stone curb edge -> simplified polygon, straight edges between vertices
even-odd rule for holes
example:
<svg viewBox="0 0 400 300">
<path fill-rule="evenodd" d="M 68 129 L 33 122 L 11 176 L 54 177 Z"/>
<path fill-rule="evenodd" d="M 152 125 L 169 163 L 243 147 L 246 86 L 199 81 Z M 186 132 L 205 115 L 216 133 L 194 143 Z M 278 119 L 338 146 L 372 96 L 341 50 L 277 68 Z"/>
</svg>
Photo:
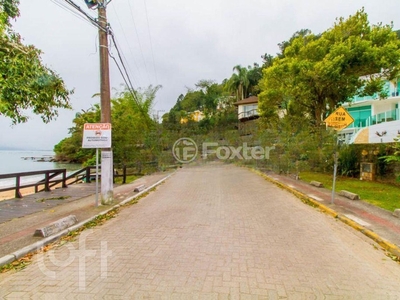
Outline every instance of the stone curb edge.
<svg viewBox="0 0 400 300">
<path fill-rule="evenodd" d="M 63 230 L 56 234 L 43 239 L 37 242 L 22 248 L 10 254 L 4 256 L 0 258 L 0 267 L 11 263 L 21 258 L 30 253 L 34 252 L 47 245 L 55 241 L 73 231 L 78 229 L 98 217 L 104 215 L 113 210 L 122 206 L 136 198 L 141 196 L 162 183 L 171 177 L 176 172 L 173 172 L 142 191 L 128 198 L 106 210 L 98 214 L 83 221 L 68 228 Z"/>
<path fill-rule="evenodd" d="M 400 258 L 400 248 L 393 244 L 387 241 L 374 232 L 366 228 L 354 221 L 343 215 L 341 215 L 334 210 L 304 194 L 286 185 L 255 169 L 250 169 L 254 172 L 265 179 L 281 188 L 286 190 L 293 194 L 300 199 L 305 203 L 313 207 L 317 208 L 333 217 L 338 219 L 342 222 L 360 232 L 374 241 L 378 244 L 384 249 L 394 255 L 398 258 Z"/>
</svg>

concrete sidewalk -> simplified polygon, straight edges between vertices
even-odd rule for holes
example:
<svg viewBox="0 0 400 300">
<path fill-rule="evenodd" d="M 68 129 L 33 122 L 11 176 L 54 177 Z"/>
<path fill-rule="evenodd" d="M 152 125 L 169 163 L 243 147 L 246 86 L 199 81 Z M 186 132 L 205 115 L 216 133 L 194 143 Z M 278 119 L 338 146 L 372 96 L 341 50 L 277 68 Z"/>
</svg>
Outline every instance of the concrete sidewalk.
<svg viewBox="0 0 400 300">
<path fill-rule="evenodd" d="M 66 188 L 55 189 L 50 192 L 41 192 L 34 194 L 28 195 L 20 199 L 13 199 L 0 201 L 0 258 L 13 252 L 42 240 L 43 238 L 33 236 L 35 230 L 70 215 L 75 215 L 79 223 L 111 208 L 112 206 L 102 206 L 99 199 L 99 206 L 95 206 L 96 198 L 95 183 L 72 184 Z M 129 184 L 119 185 L 114 186 L 114 205 L 136 194 L 134 191 L 135 187 L 144 184 L 146 189 L 173 172 L 161 172 L 142 177 Z"/>
<path fill-rule="evenodd" d="M 339 215 L 344 216 L 361 226 L 375 233 L 384 240 L 395 245 L 395 246 L 400 247 L 400 219 L 391 212 L 370 204 L 361 200 L 351 200 L 337 194 L 336 192 L 333 205 L 332 202 L 332 191 L 324 188 L 319 188 L 305 182 L 290 177 L 266 172 L 265 175 L 273 182 L 284 185 L 289 191 L 292 190 L 297 191 L 314 200 L 323 206 L 333 210 Z"/>
</svg>

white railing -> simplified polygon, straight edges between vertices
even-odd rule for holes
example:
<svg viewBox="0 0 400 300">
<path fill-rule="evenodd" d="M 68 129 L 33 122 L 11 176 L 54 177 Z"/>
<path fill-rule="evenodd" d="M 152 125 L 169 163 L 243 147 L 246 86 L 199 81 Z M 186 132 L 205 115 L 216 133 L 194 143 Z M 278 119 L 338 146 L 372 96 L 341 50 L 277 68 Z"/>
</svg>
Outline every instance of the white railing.
<svg viewBox="0 0 400 300">
<path fill-rule="evenodd" d="M 239 119 L 249 118 L 255 116 L 259 116 L 258 111 L 258 109 L 252 109 L 254 110 L 246 111 L 242 112 L 238 114 L 238 119 L 241 120 Z"/>
<path fill-rule="evenodd" d="M 388 122 L 398 120 L 400 120 L 400 109 L 398 108 L 396 109 L 384 112 L 368 117 L 365 121 L 366 122 L 359 122 L 358 124 L 354 123 L 349 126 L 348 128 L 360 128 L 358 129 L 369 127 L 376 124 Z"/>
</svg>

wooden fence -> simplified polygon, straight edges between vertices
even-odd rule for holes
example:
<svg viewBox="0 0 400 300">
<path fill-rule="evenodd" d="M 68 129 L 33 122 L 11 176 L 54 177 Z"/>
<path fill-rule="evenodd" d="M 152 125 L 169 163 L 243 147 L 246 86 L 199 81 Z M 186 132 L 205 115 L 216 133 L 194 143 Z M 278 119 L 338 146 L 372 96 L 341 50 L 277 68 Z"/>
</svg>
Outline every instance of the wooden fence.
<svg viewBox="0 0 400 300">
<path fill-rule="evenodd" d="M 15 185 L 8 187 L 0 188 L 0 192 L 15 190 L 15 198 L 22 198 L 21 189 L 31 187 L 35 187 L 35 193 L 42 191 L 51 191 L 51 188 L 61 183 L 61 188 L 66 188 L 71 184 L 83 182 L 89 183 L 95 179 L 96 175 L 96 166 L 87 166 L 67 176 L 67 169 L 57 169 L 37 171 L 5 174 L 0 174 L 0 179 L 6 179 L 15 178 Z M 129 164 L 115 165 L 113 177 L 113 182 L 116 177 L 122 177 L 122 183 L 126 183 L 127 176 L 134 175 L 142 175 L 142 168 L 145 167 L 157 168 L 158 164 L 156 161 L 150 162 L 135 164 Z M 21 183 L 21 178 L 32 176 L 37 176 L 39 175 L 43 175 L 43 179 L 28 183 Z M 117 169 L 122 170 L 122 174 L 118 174 Z M 133 168 L 137 171 L 132 172 Z"/>
</svg>

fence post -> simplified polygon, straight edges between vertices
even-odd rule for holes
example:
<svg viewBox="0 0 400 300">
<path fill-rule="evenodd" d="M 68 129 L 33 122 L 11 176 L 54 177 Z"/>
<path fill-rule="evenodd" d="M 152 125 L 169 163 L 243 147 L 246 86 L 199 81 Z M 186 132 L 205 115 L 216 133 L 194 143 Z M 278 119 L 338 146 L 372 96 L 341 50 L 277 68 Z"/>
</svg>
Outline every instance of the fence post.
<svg viewBox="0 0 400 300">
<path fill-rule="evenodd" d="M 127 169 L 126 164 L 124 164 L 123 167 L 123 179 L 122 183 L 125 184 L 126 183 Z"/>
<path fill-rule="evenodd" d="M 49 184 L 49 172 L 45 172 L 45 190 L 46 192 L 50 191 Z"/>
<path fill-rule="evenodd" d="M 86 176 L 85 174 L 86 181 L 84 182 L 89 183 L 91 182 L 90 175 L 90 169 L 91 171 L 90 166 L 89 166 L 87 167 L 86 168 Z"/>
<path fill-rule="evenodd" d="M 20 176 L 18 176 L 20 175 L 16 176 L 16 185 L 15 194 L 15 198 L 22 198 L 22 196 L 20 192 Z"/>
<path fill-rule="evenodd" d="M 65 188 L 67 188 L 68 187 L 66 183 L 66 169 L 64 169 L 63 172 L 62 179 L 63 179 L 62 183 L 62 187 Z"/>
</svg>

